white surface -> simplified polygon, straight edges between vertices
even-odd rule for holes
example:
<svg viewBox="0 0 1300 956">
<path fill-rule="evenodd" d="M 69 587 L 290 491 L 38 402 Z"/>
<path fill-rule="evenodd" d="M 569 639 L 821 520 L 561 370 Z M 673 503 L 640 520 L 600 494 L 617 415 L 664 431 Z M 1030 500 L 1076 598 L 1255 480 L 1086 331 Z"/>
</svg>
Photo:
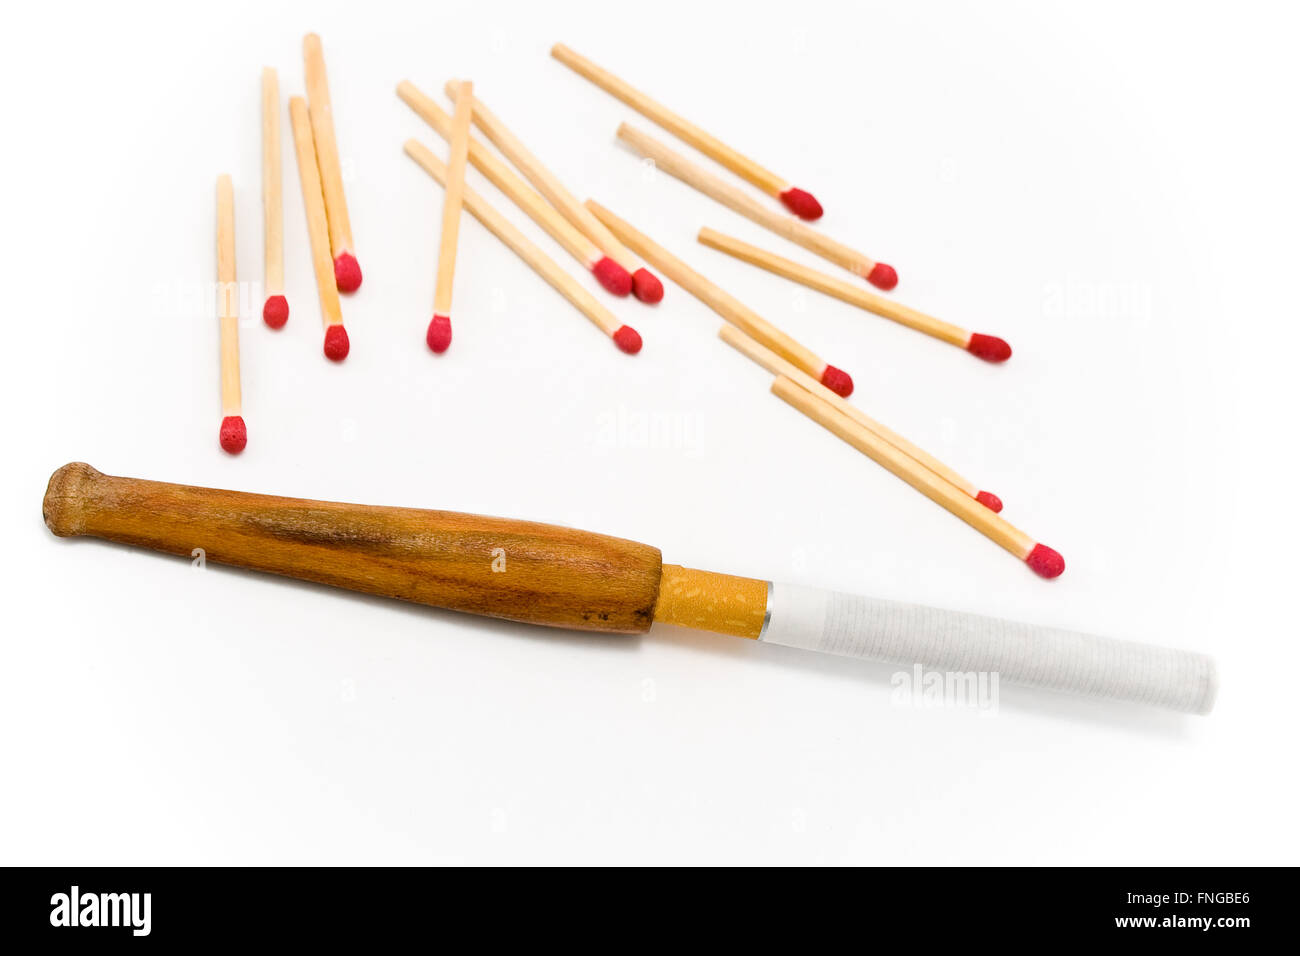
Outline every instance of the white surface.
<svg viewBox="0 0 1300 956">
<path fill-rule="evenodd" d="M 1175 4 L 827 5 L 709 5 L 670 2 L 614 15 L 607 4 L 25 6 L 10 12 L 0 62 L 5 87 L 6 445 L 3 490 L 5 614 L 0 705 L 0 858 L 21 863 L 333 862 L 1296 863 L 1294 606 L 1297 147 L 1293 10 Z M 1212 652 L 1223 680 L 1217 711 L 1202 719 L 1003 686 L 997 716 L 891 704 L 890 667 L 663 628 L 640 640 L 572 636 L 455 616 L 98 543 L 53 539 L 37 508 L 50 471 L 78 458 L 111 473 L 310 497 L 442 508 L 554 521 L 655 543 L 668 561 Z M 661 308 L 616 304 L 647 342 L 639 358 L 626 358 L 474 221 L 462 227 L 451 352 L 439 360 L 426 351 L 441 192 L 400 150 L 408 135 L 444 148 L 392 91 L 405 76 L 433 94 L 449 76 L 471 76 L 483 98 L 575 191 L 601 199 L 856 378 L 855 402 L 1003 497 L 1007 516 L 1065 554 L 1066 575 L 1047 584 L 983 538 L 767 393 L 768 376 L 715 339 L 720 319 L 672 285 Z M 259 67 L 276 65 L 285 97 L 302 91 L 300 36 L 322 33 L 364 287 L 343 305 L 354 351 L 343 368 L 325 362 L 287 121 L 284 139 L 289 326 L 276 335 L 252 321 L 243 332 L 246 453 L 234 460 L 218 451 L 217 323 L 198 295 L 214 277 L 213 186 L 219 172 L 235 177 L 240 277 L 260 279 Z M 817 266 L 820 261 L 642 166 L 612 140 L 619 120 L 652 126 L 547 56 L 557 40 L 609 67 L 822 199 L 825 231 L 898 266 L 900 301 L 1013 343 L 1015 358 L 998 368 L 695 245 L 706 223 Z M 566 265 L 558 247 L 510 211 Z"/>
</svg>

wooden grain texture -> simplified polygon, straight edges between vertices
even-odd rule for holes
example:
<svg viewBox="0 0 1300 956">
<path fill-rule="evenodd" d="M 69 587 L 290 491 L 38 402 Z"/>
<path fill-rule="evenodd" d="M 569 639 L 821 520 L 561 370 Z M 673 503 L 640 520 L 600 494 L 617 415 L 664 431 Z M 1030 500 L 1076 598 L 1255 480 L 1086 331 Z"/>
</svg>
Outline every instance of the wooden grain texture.
<svg viewBox="0 0 1300 956">
<path fill-rule="evenodd" d="M 331 254 L 327 216 L 318 169 L 308 108 L 304 98 L 292 97 L 289 103 L 290 117 L 304 202 L 311 255 L 324 327 L 343 323 L 341 306 Z"/>
<path fill-rule="evenodd" d="M 43 518 L 54 535 L 84 535 L 188 557 L 201 547 L 206 560 L 443 608 L 540 625 L 616 633 L 643 633 L 651 626 L 660 585 L 661 557 L 658 549 L 622 539 L 551 525 L 449 512 L 304 500 L 108 476 L 80 461 L 63 466 L 52 475 L 43 503 Z"/>
<path fill-rule="evenodd" d="M 698 150 L 768 194 L 777 197 L 790 186 L 788 182 L 620 79 L 562 44 L 552 46 L 551 56 Z"/>
<path fill-rule="evenodd" d="M 810 227 L 793 216 L 783 215 L 770 209 L 739 188 L 715 176 L 646 134 L 624 123 L 619 126 L 617 136 L 641 156 L 652 161 L 657 169 L 664 171 L 725 206 L 779 235 L 860 276 L 867 277 L 875 266 L 876 261 Z"/>
<path fill-rule="evenodd" d="M 598 301 L 593 295 L 477 193 L 466 185 L 462 198 L 464 207 L 499 239 L 608 336 L 612 336 L 624 324 Z M 407 154 L 439 183 L 445 183 L 446 167 L 426 146 L 413 139 L 406 142 L 404 148 Z"/>
<path fill-rule="evenodd" d="M 825 294 L 963 349 L 969 344 L 972 332 L 863 289 L 851 283 L 811 268 L 705 226 L 698 233 L 697 240 L 704 245 Z"/>
<path fill-rule="evenodd" d="M 262 184 L 264 231 L 264 292 L 267 297 L 284 293 L 282 166 L 280 115 L 279 110 L 280 98 L 277 72 L 267 66 L 262 73 Z"/>
<path fill-rule="evenodd" d="M 877 463 L 1023 561 L 1037 544 L 1032 538 L 937 474 L 926 468 L 897 448 L 862 427 L 820 398 L 785 376 L 778 376 L 771 387 L 773 393 L 866 455 Z"/>
<path fill-rule="evenodd" d="M 779 329 L 696 271 L 666 249 L 609 210 L 593 200 L 586 200 L 586 207 L 621 239 L 667 277 L 707 305 L 723 318 L 819 381 L 827 366 L 825 360 Z"/>
<path fill-rule="evenodd" d="M 237 283 L 233 187 L 230 175 L 220 175 L 217 181 L 216 202 L 216 233 L 221 400 L 223 417 L 240 415 L 242 406 L 239 350 L 238 309 L 240 297 Z"/>
<path fill-rule="evenodd" d="M 307 100 L 315 150 L 328 224 L 332 258 L 337 258 L 343 251 L 354 252 L 350 221 L 346 202 L 321 40 L 315 33 L 304 36 L 303 49 Z"/>
<path fill-rule="evenodd" d="M 488 146 L 469 136 L 468 157 L 471 164 L 585 267 L 590 270 L 604 256 L 604 252 L 591 240 L 556 211 L 546 199 L 492 153 Z M 450 138 L 452 118 L 433 100 L 408 81 L 402 81 L 397 88 L 397 95 L 446 140 Z"/>
</svg>

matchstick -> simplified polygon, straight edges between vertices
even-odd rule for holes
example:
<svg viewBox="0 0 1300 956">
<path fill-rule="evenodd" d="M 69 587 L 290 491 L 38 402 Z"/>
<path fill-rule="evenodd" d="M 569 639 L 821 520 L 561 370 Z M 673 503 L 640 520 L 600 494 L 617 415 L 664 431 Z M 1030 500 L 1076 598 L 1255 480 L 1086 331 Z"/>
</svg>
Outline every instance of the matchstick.
<svg viewBox="0 0 1300 956">
<path fill-rule="evenodd" d="M 588 292 L 586 288 L 566 272 L 472 189 L 466 186 L 462 198 L 464 207 L 509 248 L 607 335 L 624 353 L 635 354 L 642 348 L 642 339 L 634 329 L 622 323 Z M 446 185 L 447 169 L 427 147 L 412 138 L 404 146 L 406 153 L 438 182 Z"/>
<path fill-rule="evenodd" d="M 220 344 L 220 375 L 222 418 L 219 435 L 220 446 L 229 454 L 238 454 L 245 448 L 247 440 L 246 426 L 242 414 L 238 327 L 238 313 L 239 293 L 236 276 L 233 185 L 229 175 L 218 176 L 216 196 L 218 305 Z"/>
<path fill-rule="evenodd" d="M 264 246 L 264 289 L 266 296 L 262 313 L 265 324 L 272 329 L 282 329 L 289 316 L 289 307 L 284 292 L 282 175 L 278 77 L 274 69 L 266 66 L 262 74 L 262 111 Z"/>
<path fill-rule="evenodd" d="M 593 200 L 586 200 L 586 208 L 624 242 L 670 279 L 702 301 L 726 320 L 842 397 L 848 397 L 853 391 L 852 379 L 846 372 L 828 363 L 691 268 L 671 253 Z"/>
<path fill-rule="evenodd" d="M 822 216 L 824 210 L 812 194 L 796 187 L 647 96 L 612 74 L 562 44 L 552 46 L 551 55 L 571 69 L 764 192 L 779 199 L 792 213 L 805 220 L 816 220 Z"/>
<path fill-rule="evenodd" d="M 334 267 L 332 260 L 326 209 L 318 173 L 312 129 L 307 103 L 302 97 L 292 97 L 289 102 L 291 122 L 302 189 L 311 251 L 325 333 L 324 354 L 332 361 L 342 361 L 350 353 L 350 343 L 343 322 Z"/>
<path fill-rule="evenodd" d="M 464 81 L 457 85 L 454 112 L 449 138 L 449 158 L 443 183 L 445 187 L 442 226 L 435 286 L 434 313 L 426 332 L 426 343 L 434 353 L 441 354 L 449 347 L 452 337 L 450 314 L 461 208 L 464 189 L 472 106 L 472 82 Z"/>
<path fill-rule="evenodd" d="M 708 172 L 652 138 L 624 123 L 619 126 L 617 136 L 644 158 L 652 160 L 655 166 L 725 206 L 795 243 L 864 278 L 877 287 L 887 291 L 897 287 L 897 273 L 891 266 L 874 260 L 826 236 L 795 218 L 781 215 L 760 204 L 748 194 Z"/>
<path fill-rule="evenodd" d="M 859 287 L 714 230 L 706 227 L 700 230 L 697 237 L 700 243 L 768 271 L 963 349 L 986 361 L 997 363 L 1005 361 L 1011 354 L 1011 347 L 999 337 L 971 332 L 880 296 Z"/>
<path fill-rule="evenodd" d="M 722 340 L 774 375 L 788 378 L 827 403 L 836 411 L 897 449 L 994 512 L 1001 512 L 1003 505 L 998 496 L 983 490 L 919 447 L 868 416 L 858 408 L 792 364 L 748 336 L 734 325 L 724 324 L 718 332 Z"/>
<path fill-rule="evenodd" d="M 1201 654 L 757 578 L 743 577 L 663 562 L 660 549 L 647 544 L 555 525 L 462 513 L 289 498 L 105 475 L 84 462 L 70 462 L 52 473 L 42 503 L 42 519 L 56 537 L 88 536 L 170 554 L 187 561 L 196 541 L 206 544 L 210 562 L 466 613 L 541 626 L 613 634 L 652 634 L 657 623 L 808 650 L 949 672 L 982 672 L 1050 689 L 1202 713 L 1212 709 L 1218 685 L 1215 661 Z M 486 559 L 488 543 L 510 557 L 508 574 Z"/>
<path fill-rule="evenodd" d="M 663 284 L 638 262 L 633 254 L 607 229 L 586 210 L 578 200 L 501 122 L 497 117 L 483 106 L 481 99 L 475 97 L 473 105 L 473 122 L 484 134 L 533 185 L 557 211 L 632 276 L 632 294 L 641 301 L 650 304 L 658 303 L 663 297 Z M 454 97 L 455 81 L 449 81 L 446 86 L 447 94 Z"/>
<path fill-rule="evenodd" d="M 552 205 L 492 153 L 486 146 L 470 135 L 468 151 L 469 162 L 589 271 L 605 289 L 617 296 L 626 296 L 632 291 L 632 278 L 624 268 L 608 256 L 590 239 L 556 211 Z M 445 139 L 450 135 L 451 117 L 436 103 L 408 81 L 402 81 L 397 88 L 398 96 Z"/>
<path fill-rule="evenodd" d="M 307 34 L 303 41 L 304 65 L 310 118 L 327 219 L 332 261 L 337 291 L 352 292 L 361 286 L 362 276 L 355 254 L 332 115 L 332 111 L 321 41 L 317 34 Z"/>
<path fill-rule="evenodd" d="M 771 389 L 774 394 L 860 451 L 877 463 L 1023 561 L 1036 573 L 1045 578 L 1055 578 L 1063 572 L 1065 565 L 1061 555 L 1049 547 L 1036 541 L 935 473 L 870 431 L 856 426 L 854 421 L 833 408 L 825 401 L 784 376 L 777 376 Z"/>
</svg>

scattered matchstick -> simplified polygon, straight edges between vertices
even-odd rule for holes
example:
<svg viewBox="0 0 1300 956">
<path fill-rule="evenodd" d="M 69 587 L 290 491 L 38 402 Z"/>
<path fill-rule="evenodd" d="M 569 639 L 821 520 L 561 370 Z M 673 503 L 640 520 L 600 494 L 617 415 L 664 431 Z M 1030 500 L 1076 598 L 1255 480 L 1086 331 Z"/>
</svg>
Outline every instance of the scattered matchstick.
<svg viewBox="0 0 1300 956">
<path fill-rule="evenodd" d="M 289 102 L 291 122 L 302 189 L 311 251 L 325 333 L 324 352 L 329 359 L 338 362 L 346 358 L 350 350 L 350 342 L 343 323 L 334 267 L 332 260 L 326 209 L 317 168 L 316 154 L 307 102 L 301 97 L 292 97 Z"/>
<path fill-rule="evenodd" d="M 784 376 L 777 376 L 772 386 L 773 393 L 869 457 L 874 461 L 1023 561 L 1036 573 L 1045 578 L 1055 578 L 1064 571 L 1065 561 L 1058 552 L 1034 540 L 1001 517 L 895 447 L 866 429 L 855 427 L 855 422 L 832 407 L 825 401 Z"/>
<path fill-rule="evenodd" d="M 585 315 L 625 353 L 636 354 L 642 349 L 642 339 L 634 329 L 622 323 L 611 313 L 581 284 L 566 272 L 480 196 L 466 185 L 462 199 L 464 207 L 553 287 Z M 405 143 L 405 152 L 438 182 L 446 185 L 447 169 L 427 147 L 412 138 Z"/>
<path fill-rule="evenodd" d="M 473 103 L 473 122 L 484 134 L 533 185 L 571 224 L 584 233 L 632 277 L 632 294 L 641 301 L 650 304 L 658 303 L 663 297 L 663 284 L 638 262 L 631 252 L 593 216 L 581 204 L 559 181 L 500 121 L 495 115 L 483 107 L 481 100 L 476 97 Z M 449 81 L 446 87 L 448 94 L 454 96 L 455 81 Z"/>
<path fill-rule="evenodd" d="M 483 144 L 471 136 L 468 149 L 469 160 L 492 184 L 509 198 L 596 277 L 597 281 L 607 290 L 616 296 L 626 296 L 632 291 L 632 278 L 624 268 L 605 254 L 599 246 L 557 212 L 552 205 L 500 160 Z M 445 139 L 450 135 L 451 117 L 432 100 L 408 81 L 402 81 L 397 88 L 398 96 Z"/>
<path fill-rule="evenodd" d="M 774 375 L 788 378 L 827 403 L 836 411 L 900 451 L 994 512 L 1001 512 L 1003 505 L 996 495 L 983 490 L 919 447 L 868 416 L 858 408 L 792 364 L 748 336 L 734 325 L 724 324 L 719 331 L 720 339 Z"/>
<path fill-rule="evenodd" d="M 436 278 L 434 313 L 426 331 L 426 343 L 434 353 L 441 354 L 449 347 L 452 337 L 450 313 L 461 207 L 464 190 L 472 107 L 472 82 L 464 81 L 457 85 L 451 129 L 448 137 L 449 157 L 446 168 L 442 226 Z"/>
<path fill-rule="evenodd" d="M 849 396 L 853 389 L 852 379 L 847 373 L 828 363 L 695 271 L 675 256 L 605 208 L 592 200 L 587 200 L 586 207 L 624 242 L 666 276 L 706 304 L 726 320 L 843 398 Z"/>
<path fill-rule="evenodd" d="M 864 278 L 877 287 L 889 292 L 897 285 L 897 273 L 891 266 L 874 260 L 828 237 L 793 217 L 784 216 L 767 208 L 733 185 L 722 180 L 669 149 L 654 139 L 624 123 L 619 126 L 617 136 L 641 156 L 652 161 L 655 166 L 741 215 L 833 262 Z"/>
<path fill-rule="evenodd" d="M 332 260 L 337 290 L 350 293 L 359 288 L 363 278 L 355 254 L 332 115 L 332 111 L 321 41 L 317 34 L 309 34 L 304 37 L 303 50 L 308 103 L 320 179 L 326 212 Z"/>
<path fill-rule="evenodd" d="M 217 181 L 217 244 L 218 312 L 220 335 L 220 372 L 222 415 L 219 437 L 221 447 L 230 454 L 238 454 L 245 448 L 247 440 L 246 426 L 242 416 L 238 329 L 238 312 L 239 294 L 236 275 L 233 186 L 229 175 L 220 175 Z"/>
<path fill-rule="evenodd" d="M 278 78 L 275 70 L 267 66 L 262 73 L 263 208 L 264 214 L 264 282 L 266 297 L 262 313 L 265 324 L 273 329 L 283 328 L 289 316 L 289 308 L 284 292 L 282 175 Z"/>
<path fill-rule="evenodd" d="M 613 75 L 562 44 L 552 46 L 551 55 L 571 69 L 764 192 L 779 199 L 789 211 L 804 220 L 818 220 L 823 214 L 823 209 L 812 194 L 797 188 Z"/>
<path fill-rule="evenodd" d="M 880 296 L 859 287 L 706 227 L 699 231 L 697 238 L 700 243 L 768 271 L 963 349 L 986 361 L 1000 363 L 1011 357 L 1011 347 L 999 337 L 971 332 Z"/>
</svg>

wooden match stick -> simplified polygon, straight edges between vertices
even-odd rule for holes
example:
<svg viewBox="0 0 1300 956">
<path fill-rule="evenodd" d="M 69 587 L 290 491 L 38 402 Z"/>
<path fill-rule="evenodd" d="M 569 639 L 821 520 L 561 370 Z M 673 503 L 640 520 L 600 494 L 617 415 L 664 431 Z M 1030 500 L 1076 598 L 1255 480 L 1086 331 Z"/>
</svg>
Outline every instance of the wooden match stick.
<svg viewBox="0 0 1300 956">
<path fill-rule="evenodd" d="M 805 220 L 816 220 L 824 214 L 821 206 L 812 194 L 792 186 L 786 181 L 639 91 L 617 77 L 562 44 L 552 46 L 551 55 L 565 65 L 698 150 L 768 194 L 779 199 L 791 212 Z"/>
<path fill-rule="evenodd" d="M 426 343 L 433 352 L 441 354 L 449 347 L 452 337 L 450 314 L 461 208 L 465 185 L 465 169 L 468 156 L 469 134 L 472 111 L 472 82 L 463 80 L 456 88 L 454 113 L 449 138 L 449 158 L 443 183 L 445 187 L 442 226 L 435 287 L 434 313 L 426 331 Z"/>
<path fill-rule="evenodd" d="M 700 230 L 697 237 L 700 243 L 768 271 L 963 349 L 984 360 L 996 363 L 1005 361 L 1011 354 L 1010 346 L 998 337 L 971 332 L 862 289 L 857 286 L 706 227 Z"/>
<path fill-rule="evenodd" d="M 82 462 L 72 462 L 52 474 L 41 506 L 45 524 L 56 536 L 90 536 L 189 558 L 196 545 L 205 548 L 207 561 L 473 614 L 565 629 L 632 635 L 650 632 L 653 623 L 692 628 L 804 649 L 952 672 L 982 672 L 1047 688 L 1204 713 L 1212 708 L 1218 683 L 1214 661 L 1200 654 L 664 563 L 658 547 L 554 525 L 448 512 L 287 498 L 109 476 Z M 499 553 L 506 563 L 504 574 L 492 557 Z"/>
<path fill-rule="evenodd" d="M 533 185 L 559 213 L 597 245 L 632 277 L 632 293 L 638 299 L 649 304 L 659 303 L 663 295 L 662 283 L 639 263 L 631 252 L 581 205 L 576 197 L 563 186 L 555 175 L 548 170 L 496 116 L 484 107 L 481 100 L 476 97 L 473 104 L 473 122 L 484 134 Z M 454 97 L 455 80 L 445 84 L 448 95 Z"/>
<path fill-rule="evenodd" d="M 734 325 L 724 324 L 718 332 L 722 340 L 774 375 L 788 378 L 826 402 L 836 411 L 897 449 L 994 512 L 1001 512 L 1003 505 L 996 495 L 983 490 L 919 447 L 868 416 L 858 408 L 792 364 L 748 336 Z"/>
<path fill-rule="evenodd" d="M 827 363 L 810 350 L 777 328 L 694 270 L 670 252 L 593 200 L 586 200 L 586 208 L 624 242 L 670 279 L 699 299 L 728 321 L 839 395 L 845 397 L 853 392 L 852 378 L 841 369 Z"/>
<path fill-rule="evenodd" d="M 238 324 L 239 293 L 236 274 L 233 187 L 230 175 L 220 175 L 218 179 L 216 192 L 218 311 L 220 342 L 220 373 L 222 416 L 219 437 L 221 447 L 230 454 L 237 454 L 243 450 L 247 441 L 246 425 L 242 417 Z"/>
<path fill-rule="evenodd" d="M 632 278 L 624 268 L 605 254 L 601 248 L 556 211 L 552 205 L 492 153 L 486 146 L 470 135 L 468 151 L 469 160 L 492 184 L 509 198 L 587 269 L 591 272 L 605 289 L 618 296 L 627 296 L 632 288 Z M 446 140 L 450 136 L 451 117 L 435 102 L 408 81 L 402 81 L 397 88 L 398 96 Z"/>
<path fill-rule="evenodd" d="M 641 156 L 654 162 L 656 168 L 661 169 L 702 193 L 781 236 L 866 279 L 877 287 L 889 291 L 897 285 L 897 275 L 893 267 L 870 258 L 828 237 L 793 217 L 784 216 L 769 209 L 738 188 L 718 178 L 647 135 L 623 123 L 619 127 L 616 135 Z"/>
<path fill-rule="evenodd" d="M 356 258 L 345 195 L 322 47 L 320 37 L 314 33 L 304 36 L 303 47 L 307 97 L 327 220 L 333 267 L 337 291 L 352 292 L 361 286 L 362 274 Z"/>
<path fill-rule="evenodd" d="M 622 323 L 574 279 L 473 190 L 466 185 L 463 195 L 463 206 L 536 272 L 586 316 L 623 351 L 635 355 L 642 347 L 641 337 L 634 329 Z M 438 182 L 445 185 L 447 174 L 446 168 L 427 147 L 412 138 L 404 146 L 406 153 Z"/>
<path fill-rule="evenodd" d="M 284 292 L 282 175 L 278 77 L 274 69 L 266 66 L 262 74 L 262 113 L 264 245 L 264 291 L 266 295 L 262 313 L 265 324 L 272 329 L 282 329 L 289 316 L 289 308 Z"/>
<path fill-rule="evenodd" d="M 1032 538 L 934 472 L 870 431 L 856 426 L 854 421 L 833 408 L 825 401 L 784 376 L 777 376 L 772 386 L 773 393 L 866 455 L 874 461 L 1029 565 L 1033 571 L 1044 578 L 1058 577 L 1064 569 L 1064 560 L 1058 552 Z"/>
<path fill-rule="evenodd" d="M 332 361 L 342 361 L 350 352 L 350 342 L 343 323 L 334 267 L 332 260 L 326 209 L 318 173 L 312 129 L 307 103 L 302 97 L 292 97 L 289 102 L 291 123 L 295 144 L 295 150 L 302 188 L 312 258 L 325 333 L 324 353 Z"/>
</svg>

